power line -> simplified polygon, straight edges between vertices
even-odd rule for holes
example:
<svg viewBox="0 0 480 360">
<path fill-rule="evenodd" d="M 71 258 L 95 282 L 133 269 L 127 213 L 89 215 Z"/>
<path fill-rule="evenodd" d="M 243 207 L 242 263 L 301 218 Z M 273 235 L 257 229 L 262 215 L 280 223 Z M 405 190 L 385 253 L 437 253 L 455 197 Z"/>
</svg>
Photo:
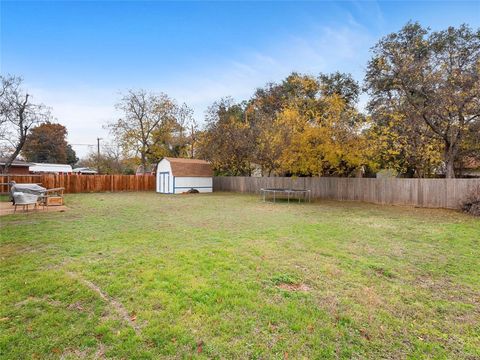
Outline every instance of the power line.
<svg viewBox="0 0 480 360">
<path fill-rule="evenodd" d="M 75 146 L 85 146 L 94 147 L 98 145 L 96 144 L 87 144 L 73 143 L 69 143 L 70 145 Z M 102 144 L 102 147 L 113 147 L 115 148 L 119 146 L 112 144 L 111 144 Z"/>
</svg>

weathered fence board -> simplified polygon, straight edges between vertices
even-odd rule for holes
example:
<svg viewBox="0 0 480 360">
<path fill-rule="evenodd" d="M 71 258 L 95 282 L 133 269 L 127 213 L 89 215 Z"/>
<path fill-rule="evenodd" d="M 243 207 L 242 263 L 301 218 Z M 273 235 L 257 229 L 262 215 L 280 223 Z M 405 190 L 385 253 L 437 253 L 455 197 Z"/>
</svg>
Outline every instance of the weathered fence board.
<svg viewBox="0 0 480 360">
<path fill-rule="evenodd" d="M 41 175 L 0 175 L 0 193 L 8 193 L 9 190 L 8 183 L 13 180 L 17 183 L 37 183 L 47 188 L 65 187 L 65 193 L 105 192 L 138 191 L 154 191 L 156 182 L 154 175 L 144 175 L 140 176 L 134 175 L 80 175 L 74 174 L 66 175 L 45 174 Z"/>
<path fill-rule="evenodd" d="M 321 199 L 370 202 L 379 204 L 408 205 L 433 208 L 459 208 L 463 200 L 475 191 L 480 191 L 480 179 L 400 179 L 346 178 L 314 177 L 310 178 L 264 177 L 214 177 L 213 182 L 214 191 L 227 191 L 253 193 L 259 193 L 261 188 L 286 188 L 311 189 L 312 198 Z"/>
</svg>

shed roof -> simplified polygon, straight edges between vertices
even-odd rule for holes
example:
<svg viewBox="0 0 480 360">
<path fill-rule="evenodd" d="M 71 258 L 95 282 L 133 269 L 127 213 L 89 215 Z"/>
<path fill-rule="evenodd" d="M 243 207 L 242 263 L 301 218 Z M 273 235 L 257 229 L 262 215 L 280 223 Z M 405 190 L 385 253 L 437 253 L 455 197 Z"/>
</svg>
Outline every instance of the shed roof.
<svg viewBox="0 0 480 360">
<path fill-rule="evenodd" d="M 211 166 L 209 162 L 202 160 L 194 159 L 176 158 L 167 157 L 163 158 L 170 162 L 172 170 L 172 175 L 179 177 L 213 177 L 213 171 Z"/>
</svg>

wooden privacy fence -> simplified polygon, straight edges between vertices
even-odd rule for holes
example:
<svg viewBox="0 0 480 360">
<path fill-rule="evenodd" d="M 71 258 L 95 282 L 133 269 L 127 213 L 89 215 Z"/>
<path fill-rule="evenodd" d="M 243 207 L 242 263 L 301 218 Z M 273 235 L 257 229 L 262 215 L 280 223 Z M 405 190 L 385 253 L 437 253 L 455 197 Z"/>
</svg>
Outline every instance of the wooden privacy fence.
<svg viewBox="0 0 480 360">
<path fill-rule="evenodd" d="M 480 191 L 480 179 L 399 179 L 395 178 L 387 179 L 359 178 L 307 177 L 303 178 L 281 177 L 214 177 L 213 182 L 214 191 L 229 191 L 259 194 L 261 188 L 280 188 L 311 189 L 312 198 L 321 199 L 360 201 L 382 204 L 403 205 L 411 205 L 420 207 L 441 208 L 459 208 L 465 198 L 475 191 Z"/>
<path fill-rule="evenodd" d="M 65 187 L 65 193 L 105 192 L 136 191 L 154 191 L 156 184 L 155 175 L 85 175 L 69 174 L 65 175 L 45 174 L 40 175 L 0 175 L 0 193 L 8 193 L 9 190 L 8 183 L 13 180 L 17 183 L 36 183 L 47 188 L 52 188 Z"/>
</svg>

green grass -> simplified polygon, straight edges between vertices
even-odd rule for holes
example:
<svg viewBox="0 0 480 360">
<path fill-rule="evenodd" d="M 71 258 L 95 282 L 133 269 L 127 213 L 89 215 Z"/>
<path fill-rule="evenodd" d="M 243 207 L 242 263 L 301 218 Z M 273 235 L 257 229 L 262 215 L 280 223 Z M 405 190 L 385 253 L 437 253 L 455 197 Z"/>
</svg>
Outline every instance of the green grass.
<svg viewBox="0 0 480 360">
<path fill-rule="evenodd" d="M 309 204 L 263 203 L 253 196 L 216 193 L 211 195 L 167 196 L 150 193 L 126 193 L 122 194 L 81 194 L 66 196 L 67 212 L 9 215 L 0 219 L 0 359 L 45 359 L 114 358 L 121 359 L 190 358 L 248 359 L 349 358 L 469 359 L 480 358 L 480 220 L 452 211 L 380 206 L 359 203 L 321 202 Z"/>
</svg>

